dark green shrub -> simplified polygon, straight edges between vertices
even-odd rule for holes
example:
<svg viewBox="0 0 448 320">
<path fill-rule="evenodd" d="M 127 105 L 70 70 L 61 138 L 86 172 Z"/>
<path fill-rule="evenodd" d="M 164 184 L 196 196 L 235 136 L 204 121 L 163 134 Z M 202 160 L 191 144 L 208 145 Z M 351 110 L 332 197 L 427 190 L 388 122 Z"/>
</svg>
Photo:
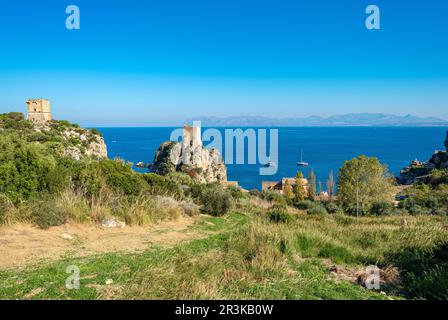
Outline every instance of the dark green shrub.
<svg viewBox="0 0 448 320">
<path fill-rule="evenodd" d="M 101 132 L 98 131 L 98 129 L 94 128 L 92 129 L 91 130 L 92 134 L 102 136 Z"/>
<path fill-rule="evenodd" d="M 316 205 L 311 208 L 310 208 L 307 210 L 308 214 L 313 215 L 324 215 L 328 213 L 324 206 L 320 204 L 321 205 Z"/>
<path fill-rule="evenodd" d="M 203 204 L 202 210 L 207 213 L 216 216 L 221 216 L 227 213 L 231 209 L 232 205 L 232 197 L 230 193 L 221 186 L 217 185 L 209 185 L 202 191 L 201 200 L 202 206 Z"/>
<path fill-rule="evenodd" d="M 55 205 L 55 203 L 48 198 L 48 199 L 37 200 L 33 202 L 31 209 L 31 217 L 34 223 L 38 226 L 43 229 L 48 229 L 49 227 L 62 225 L 62 224 L 66 223 L 69 217 L 65 209 Z"/>
<path fill-rule="evenodd" d="M 110 186 L 116 191 L 123 194 L 136 196 L 142 192 L 148 191 L 148 185 L 142 176 L 134 172 L 131 167 L 118 160 L 102 160 L 98 162 L 100 167 L 101 172 L 104 176 L 109 186 Z"/>
<path fill-rule="evenodd" d="M 422 215 L 429 214 L 431 213 L 430 209 L 419 206 L 421 205 L 416 204 L 415 205 L 407 206 L 406 207 L 407 211 L 408 209 L 409 214 L 414 215 Z"/>
<path fill-rule="evenodd" d="M 329 214 L 342 214 L 344 213 L 343 210 L 337 203 L 328 201 L 324 203 L 326 209 Z"/>
<path fill-rule="evenodd" d="M 0 150 L 3 150 L 0 154 L 0 192 L 5 194 L 15 203 L 28 199 L 33 196 L 43 192 L 47 192 L 48 185 L 53 185 L 50 177 L 58 173 L 57 156 L 52 154 L 45 146 L 38 144 L 31 144 L 24 140 L 16 133 L 11 132 L 0 135 Z"/>
<path fill-rule="evenodd" d="M 251 189 L 249 192 L 249 193 L 251 196 L 262 197 L 262 193 L 257 189 Z"/>
<path fill-rule="evenodd" d="M 369 213 L 373 215 L 379 216 L 383 216 L 395 214 L 396 212 L 396 210 L 393 204 L 389 202 L 374 202 L 372 206 Z"/>
<path fill-rule="evenodd" d="M 240 199 L 247 198 L 247 193 L 243 192 L 240 188 L 233 186 L 231 186 L 227 188 L 231 195 L 233 199 Z"/>
<path fill-rule="evenodd" d="M 266 191 L 262 193 L 262 197 L 263 199 L 273 203 L 280 204 L 285 204 L 285 206 L 287 202 L 284 196 L 281 194 L 275 191 Z"/>
<path fill-rule="evenodd" d="M 270 221 L 276 223 L 287 223 L 289 222 L 293 219 L 287 211 L 287 207 L 283 205 L 275 205 L 267 211 L 267 216 L 269 220 Z"/>
<path fill-rule="evenodd" d="M 142 175 L 144 179 L 149 186 L 149 190 L 152 194 L 167 195 L 173 195 L 180 198 L 183 194 L 182 185 L 176 182 L 172 177 L 164 176 L 159 175 L 154 173 L 148 173 Z"/>
<path fill-rule="evenodd" d="M 298 202 L 294 205 L 299 209 L 303 210 L 307 210 L 308 214 L 317 215 L 326 214 L 328 213 L 324 205 L 320 202 L 308 200 Z"/>
<path fill-rule="evenodd" d="M 307 210 L 314 207 L 315 205 L 315 203 L 313 201 L 309 200 L 303 200 L 305 201 L 301 201 L 294 204 L 296 208 L 297 208 L 301 210 Z"/>
</svg>

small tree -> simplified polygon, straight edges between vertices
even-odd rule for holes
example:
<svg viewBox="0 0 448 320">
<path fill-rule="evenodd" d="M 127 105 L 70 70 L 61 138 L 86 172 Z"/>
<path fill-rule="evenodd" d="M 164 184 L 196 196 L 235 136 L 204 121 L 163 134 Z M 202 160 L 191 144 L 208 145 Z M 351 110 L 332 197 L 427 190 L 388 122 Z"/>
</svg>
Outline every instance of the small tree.
<svg viewBox="0 0 448 320">
<path fill-rule="evenodd" d="M 377 158 L 369 158 L 365 156 L 360 156 L 344 163 L 343 166 L 339 171 L 338 178 L 338 198 L 342 205 L 347 209 L 355 209 L 359 203 L 361 212 L 370 210 L 374 203 L 379 202 L 392 202 L 394 193 L 393 186 L 393 180 L 388 172 L 386 167 L 381 164 Z"/>
<path fill-rule="evenodd" d="M 291 185 L 290 184 L 288 180 L 286 180 L 284 185 L 283 192 L 286 198 L 288 199 L 292 199 L 294 196 L 293 190 Z"/>
<path fill-rule="evenodd" d="M 309 187 L 308 193 L 310 198 L 310 199 L 314 199 L 316 195 L 316 176 L 313 170 L 311 170 L 308 175 Z"/>
<path fill-rule="evenodd" d="M 333 197 L 335 194 L 335 187 L 334 176 L 333 171 L 330 171 L 329 176 L 327 183 L 327 191 L 329 196 L 329 200 L 332 201 Z"/>
<path fill-rule="evenodd" d="M 302 172 L 298 171 L 295 178 L 295 182 L 293 190 L 294 194 L 294 197 L 296 201 L 304 201 L 306 192 L 303 185 L 302 180 L 304 178 Z"/>
</svg>

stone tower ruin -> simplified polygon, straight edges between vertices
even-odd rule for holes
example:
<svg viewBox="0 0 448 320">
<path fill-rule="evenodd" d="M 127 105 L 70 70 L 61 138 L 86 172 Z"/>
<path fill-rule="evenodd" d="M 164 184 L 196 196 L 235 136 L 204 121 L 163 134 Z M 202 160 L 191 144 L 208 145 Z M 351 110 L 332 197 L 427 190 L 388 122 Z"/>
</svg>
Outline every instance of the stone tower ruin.
<svg viewBox="0 0 448 320">
<path fill-rule="evenodd" d="M 44 123 L 53 119 L 52 118 L 50 107 L 50 101 L 46 99 L 30 99 L 26 102 L 27 104 L 27 118 L 28 120 L 33 122 L 34 123 Z"/>
<path fill-rule="evenodd" d="M 184 125 L 183 130 L 183 136 L 182 143 L 184 147 L 189 146 L 196 148 L 196 147 L 201 146 L 202 146 L 201 129 L 201 123 L 197 121 L 193 122 L 193 127 L 192 127 L 188 125 Z"/>
</svg>

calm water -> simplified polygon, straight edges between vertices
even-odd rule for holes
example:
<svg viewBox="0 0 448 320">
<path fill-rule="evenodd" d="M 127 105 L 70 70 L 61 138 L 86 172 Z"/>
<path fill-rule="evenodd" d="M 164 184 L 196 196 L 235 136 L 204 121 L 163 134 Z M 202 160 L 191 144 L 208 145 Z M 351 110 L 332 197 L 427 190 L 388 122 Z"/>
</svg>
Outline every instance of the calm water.
<svg viewBox="0 0 448 320">
<path fill-rule="evenodd" d="M 228 165 L 228 179 L 238 181 L 241 186 L 247 189 L 261 188 L 261 181 L 271 181 L 278 180 L 282 177 L 294 176 L 297 170 L 296 162 L 300 160 L 300 151 L 303 150 L 303 160 L 309 162 L 310 167 L 302 171 L 306 174 L 311 169 L 315 170 L 318 180 L 322 181 L 324 185 L 330 171 L 334 171 L 336 175 L 344 160 L 348 160 L 361 154 L 378 157 L 380 161 L 388 165 L 390 171 L 397 174 L 401 168 L 409 164 L 414 159 L 428 160 L 434 150 L 443 148 L 447 128 L 443 127 L 404 128 L 364 127 L 354 127 L 332 128 L 320 127 L 316 128 L 279 128 L 279 152 L 278 173 L 273 176 L 259 176 L 259 165 Z M 173 128 L 99 128 L 105 138 L 110 158 L 119 157 L 135 164 L 140 161 L 148 163 L 152 162 L 156 150 L 163 141 L 167 141 Z M 140 169 L 134 168 L 138 171 L 145 171 Z"/>
</svg>

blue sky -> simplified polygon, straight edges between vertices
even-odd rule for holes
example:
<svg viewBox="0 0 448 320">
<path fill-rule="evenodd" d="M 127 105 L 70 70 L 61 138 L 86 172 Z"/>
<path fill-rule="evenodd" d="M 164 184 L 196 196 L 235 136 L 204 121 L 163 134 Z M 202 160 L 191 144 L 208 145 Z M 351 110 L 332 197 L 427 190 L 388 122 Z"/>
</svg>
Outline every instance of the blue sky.
<svg viewBox="0 0 448 320">
<path fill-rule="evenodd" d="M 355 112 L 377 112 L 437 116 L 448 119 L 448 23 L 448 0 L 411 1 L 406 0 L 290 0 L 129 0 L 125 1 L 103 0 L 43 0 L 37 1 L 16 0 L 0 2 L 0 112 L 25 109 L 25 100 L 30 97 L 50 98 L 55 118 L 66 119 L 86 125 L 165 125 L 178 124 L 184 119 L 197 116 L 258 115 L 277 117 L 291 117 L 313 115 L 328 115 Z M 70 31 L 65 28 L 65 8 L 72 3 L 78 5 L 81 11 L 81 30 Z M 381 10 L 381 30 L 375 31 L 365 29 L 365 7 L 375 3 Z"/>
</svg>

